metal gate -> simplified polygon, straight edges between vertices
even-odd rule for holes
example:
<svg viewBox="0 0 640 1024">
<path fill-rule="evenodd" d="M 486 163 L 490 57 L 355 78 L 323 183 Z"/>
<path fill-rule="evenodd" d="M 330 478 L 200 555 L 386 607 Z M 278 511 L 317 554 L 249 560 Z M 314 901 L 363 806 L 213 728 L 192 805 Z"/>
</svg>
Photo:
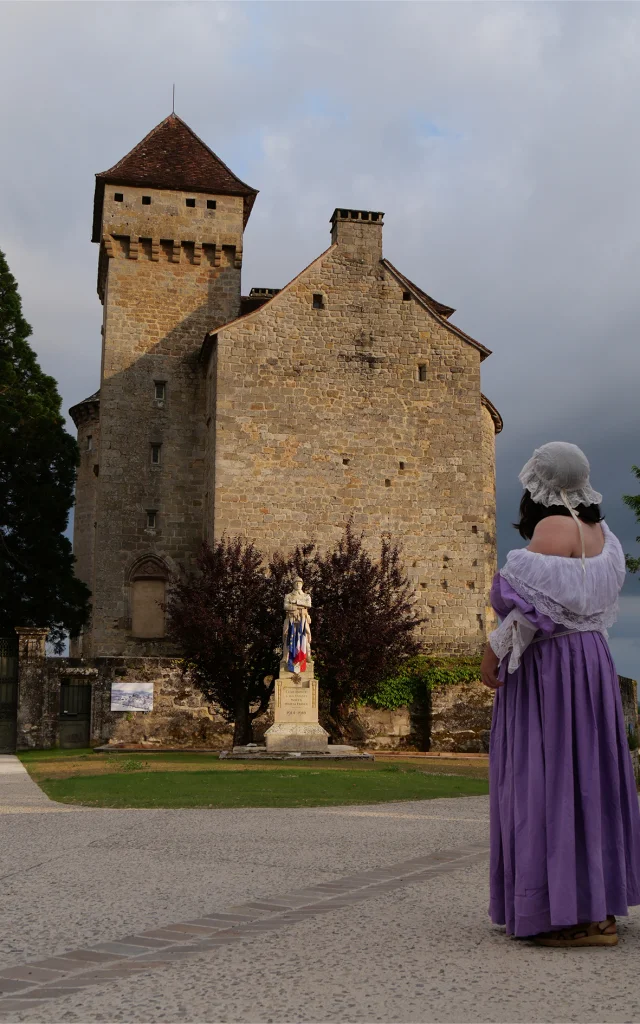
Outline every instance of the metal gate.
<svg viewBox="0 0 640 1024">
<path fill-rule="evenodd" d="M 16 749 L 18 685 L 18 642 L 17 638 L 0 638 L 0 753 L 14 753 Z"/>
<path fill-rule="evenodd" d="M 61 748 L 75 748 L 88 747 L 90 742 L 91 686 L 88 682 L 77 680 L 63 679 L 61 685 L 61 697 L 59 727 L 59 743 Z"/>
</svg>

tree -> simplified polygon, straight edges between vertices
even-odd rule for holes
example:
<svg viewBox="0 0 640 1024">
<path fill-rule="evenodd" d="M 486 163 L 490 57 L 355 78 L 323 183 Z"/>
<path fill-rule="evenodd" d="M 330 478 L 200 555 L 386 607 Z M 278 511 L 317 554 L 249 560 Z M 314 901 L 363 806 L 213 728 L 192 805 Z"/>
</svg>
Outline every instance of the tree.
<svg viewBox="0 0 640 1024">
<path fill-rule="evenodd" d="M 168 602 L 169 635 L 181 648 L 194 684 L 209 701 L 216 704 L 227 721 L 234 723 L 234 745 L 243 745 L 252 741 L 252 721 L 267 710 L 281 653 L 283 619 L 282 602 L 290 567 L 284 559 L 277 558 L 272 565 L 265 568 L 262 556 L 255 546 L 242 540 L 223 537 L 214 547 L 203 544 L 194 573 L 185 573 L 173 583 Z"/>
<path fill-rule="evenodd" d="M 400 548 L 387 537 L 382 538 L 379 558 L 374 561 L 365 549 L 363 535 L 357 536 L 350 521 L 333 551 L 311 555 L 311 547 L 298 549 L 292 559 L 295 572 L 304 579 L 305 587 L 312 590 L 312 654 L 323 695 L 329 698 L 329 728 L 336 739 L 342 736 L 348 714 L 355 704 L 375 692 L 377 686 L 392 674 L 403 660 L 418 653 L 421 647 L 415 631 L 422 621 L 415 612 L 413 589 L 402 565 Z"/>
<path fill-rule="evenodd" d="M 283 599 L 298 574 L 313 594 L 312 655 L 323 695 L 328 698 L 328 725 L 335 739 L 341 737 L 348 713 L 357 700 L 366 698 L 406 657 L 416 654 L 420 648 L 414 632 L 421 621 L 413 611 L 413 591 L 402 567 L 399 548 L 384 537 L 379 559 L 374 561 L 364 549 L 363 537 L 355 536 L 350 522 L 335 549 L 322 555 L 310 544 L 298 548 L 292 555 L 275 554 L 267 565 L 256 547 L 240 538 L 223 538 L 212 547 L 205 544 L 200 551 L 194 572 L 184 572 L 172 584 L 168 602 L 168 635 L 180 646 L 194 685 L 234 726 L 234 745 L 243 745 L 252 741 L 252 722 L 267 710 L 282 653 Z"/>
<path fill-rule="evenodd" d="M 79 458 L 77 442 L 65 430 L 60 408 L 61 402 L 54 379 L 44 374 L 28 341 L 32 330 L 23 316 L 16 282 L 9 270 L 5 256 L 0 251 L 0 634 L 11 636 L 16 625 L 46 627 L 58 651 L 62 650 L 67 631 L 76 636 L 88 617 L 89 589 L 74 576 L 74 561 L 70 541 L 63 535 L 73 501 L 75 473 Z"/>
<path fill-rule="evenodd" d="M 640 524 L 640 495 L 624 495 L 623 500 L 628 507 L 634 512 L 637 524 Z M 627 554 L 626 559 L 627 570 L 632 573 L 637 573 L 640 569 L 640 557 L 635 558 Z M 640 480 L 640 467 L 633 465 L 632 469 L 637 479 Z M 640 543 L 640 536 L 635 539 Z"/>
</svg>

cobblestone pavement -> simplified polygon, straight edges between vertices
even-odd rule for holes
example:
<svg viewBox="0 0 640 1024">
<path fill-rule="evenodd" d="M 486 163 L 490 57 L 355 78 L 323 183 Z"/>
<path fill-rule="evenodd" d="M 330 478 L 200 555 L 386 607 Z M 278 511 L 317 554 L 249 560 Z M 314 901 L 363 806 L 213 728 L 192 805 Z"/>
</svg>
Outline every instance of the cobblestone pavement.
<svg viewBox="0 0 640 1024">
<path fill-rule="evenodd" d="M 0 935 L 0 1021 L 58 1022 L 366 1022 L 611 1022 L 640 1020 L 635 968 L 640 942 L 640 915 L 636 912 L 621 929 L 621 943 L 616 950 L 543 950 L 507 939 L 486 921 L 488 808 L 486 797 L 337 808 L 218 810 L 94 810 L 63 807 L 48 800 L 25 774 L 4 772 L 0 762 L 0 877 L 3 926 Z"/>
</svg>

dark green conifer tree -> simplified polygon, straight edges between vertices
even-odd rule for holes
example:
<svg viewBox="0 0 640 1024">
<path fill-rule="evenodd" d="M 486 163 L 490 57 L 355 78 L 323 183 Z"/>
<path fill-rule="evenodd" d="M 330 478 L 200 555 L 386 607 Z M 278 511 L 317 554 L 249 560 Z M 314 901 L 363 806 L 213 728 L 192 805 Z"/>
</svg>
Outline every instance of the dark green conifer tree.
<svg viewBox="0 0 640 1024">
<path fill-rule="evenodd" d="M 70 542 L 64 535 L 74 494 L 75 473 L 79 456 L 77 442 L 65 431 L 56 381 L 42 372 L 28 340 L 32 330 L 23 315 L 16 282 L 10 271 L 4 254 L 0 251 L 0 636 L 15 637 L 14 626 L 31 626 L 49 628 L 49 638 L 61 651 L 67 631 L 76 636 L 88 617 L 89 590 L 74 574 L 74 560 Z"/>
</svg>

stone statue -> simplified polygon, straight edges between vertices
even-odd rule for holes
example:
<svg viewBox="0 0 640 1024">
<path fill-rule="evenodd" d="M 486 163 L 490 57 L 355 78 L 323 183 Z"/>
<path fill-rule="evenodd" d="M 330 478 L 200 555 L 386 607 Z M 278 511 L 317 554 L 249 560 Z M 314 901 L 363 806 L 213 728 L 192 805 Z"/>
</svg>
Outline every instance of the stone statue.
<svg viewBox="0 0 640 1024">
<path fill-rule="evenodd" d="M 303 591 L 303 581 L 299 576 L 295 581 L 295 589 L 284 597 L 284 609 L 286 614 L 283 629 L 283 660 L 287 660 L 287 666 L 288 670 L 297 674 L 306 670 L 307 662 L 311 655 L 311 618 L 309 612 L 311 605 L 311 596 Z"/>
</svg>

